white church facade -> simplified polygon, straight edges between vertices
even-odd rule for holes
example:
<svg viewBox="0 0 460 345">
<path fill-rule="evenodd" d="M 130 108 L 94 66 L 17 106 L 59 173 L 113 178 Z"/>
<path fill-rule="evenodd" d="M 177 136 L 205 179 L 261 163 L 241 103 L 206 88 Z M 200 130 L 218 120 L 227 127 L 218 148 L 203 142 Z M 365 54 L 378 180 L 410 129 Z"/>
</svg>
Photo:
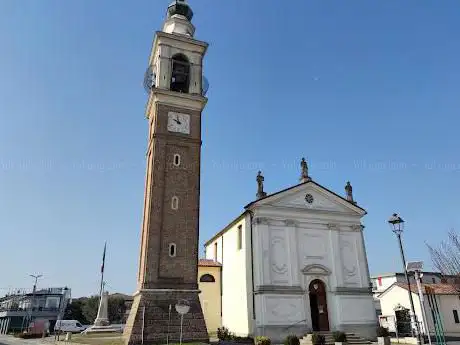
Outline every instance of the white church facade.
<svg viewBox="0 0 460 345">
<path fill-rule="evenodd" d="M 266 335 L 276 342 L 291 334 L 303 335 L 311 331 L 330 331 L 341 330 L 354 333 L 365 338 L 374 339 L 377 325 L 361 221 L 366 212 L 353 199 L 351 184 L 347 183 L 345 197 L 340 196 L 317 183 L 309 177 L 307 163 L 302 159 L 302 171 L 300 183 L 284 190 L 268 195 L 263 191 L 263 177 L 260 172 L 257 177 L 258 187 L 257 199 L 246 206 L 244 212 L 205 244 L 206 258 L 215 260 L 222 264 L 221 278 L 222 282 L 221 302 L 222 310 L 222 325 L 238 335 Z"/>
</svg>

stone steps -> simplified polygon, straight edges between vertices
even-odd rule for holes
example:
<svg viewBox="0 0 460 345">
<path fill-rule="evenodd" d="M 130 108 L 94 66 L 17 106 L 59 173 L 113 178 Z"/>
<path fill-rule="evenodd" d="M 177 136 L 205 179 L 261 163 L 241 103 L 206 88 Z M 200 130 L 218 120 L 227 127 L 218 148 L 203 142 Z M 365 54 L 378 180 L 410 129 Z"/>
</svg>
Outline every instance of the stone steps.
<svg viewBox="0 0 460 345">
<path fill-rule="evenodd" d="M 353 333 L 346 333 L 347 337 L 347 344 L 354 345 L 362 345 L 371 344 L 371 342 Z M 335 344 L 333 336 L 333 332 L 317 332 L 320 334 L 325 336 L 325 345 L 333 345 Z M 308 335 L 300 339 L 300 345 L 313 345 L 311 339 L 311 335 Z"/>
</svg>

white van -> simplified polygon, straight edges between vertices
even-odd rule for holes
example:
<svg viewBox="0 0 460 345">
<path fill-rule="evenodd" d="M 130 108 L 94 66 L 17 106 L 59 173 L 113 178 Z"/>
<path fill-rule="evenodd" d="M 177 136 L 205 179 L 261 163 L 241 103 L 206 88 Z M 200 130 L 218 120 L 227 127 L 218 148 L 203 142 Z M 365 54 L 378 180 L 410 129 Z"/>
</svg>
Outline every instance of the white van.
<svg viewBox="0 0 460 345">
<path fill-rule="evenodd" d="M 78 320 L 57 320 L 54 329 L 55 331 L 66 332 L 78 333 L 81 332 L 87 328 L 81 324 Z"/>
</svg>

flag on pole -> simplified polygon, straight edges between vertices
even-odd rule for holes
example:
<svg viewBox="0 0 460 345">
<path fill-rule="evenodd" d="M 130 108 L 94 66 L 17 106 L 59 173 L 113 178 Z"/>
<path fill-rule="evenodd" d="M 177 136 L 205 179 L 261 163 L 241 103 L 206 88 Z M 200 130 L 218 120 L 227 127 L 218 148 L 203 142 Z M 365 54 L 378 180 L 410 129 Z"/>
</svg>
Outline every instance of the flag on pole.
<svg viewBox="0 0 460 345">
<path fill-rule="evenodd" d="M 105 242 L 104 248 L 102 262 L 101 269 L 101 273 L 104 273 L 105 258 L 106 254 L 106 244 Z"/>
</svg>

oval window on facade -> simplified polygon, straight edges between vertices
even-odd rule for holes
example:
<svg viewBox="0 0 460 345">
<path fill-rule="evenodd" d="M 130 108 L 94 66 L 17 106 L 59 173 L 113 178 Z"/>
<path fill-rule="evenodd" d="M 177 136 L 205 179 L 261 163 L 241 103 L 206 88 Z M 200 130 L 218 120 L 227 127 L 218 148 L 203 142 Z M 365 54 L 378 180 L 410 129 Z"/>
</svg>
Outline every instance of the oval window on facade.
<svg viewBox="0 0 460 345">
<path fill-rule="evenodd" d="M 169 246 L 169 256 L 171 257 L 175 257 L 176 255 L 176 245 L 175 243 L 171 243 Z"/>
<path fill-rule="evenodd" d="M 181 162 L 181 158 L 179 154 L 174 154 L 173 164 L 177 167 L 180 166 Z"/>
</svg>

